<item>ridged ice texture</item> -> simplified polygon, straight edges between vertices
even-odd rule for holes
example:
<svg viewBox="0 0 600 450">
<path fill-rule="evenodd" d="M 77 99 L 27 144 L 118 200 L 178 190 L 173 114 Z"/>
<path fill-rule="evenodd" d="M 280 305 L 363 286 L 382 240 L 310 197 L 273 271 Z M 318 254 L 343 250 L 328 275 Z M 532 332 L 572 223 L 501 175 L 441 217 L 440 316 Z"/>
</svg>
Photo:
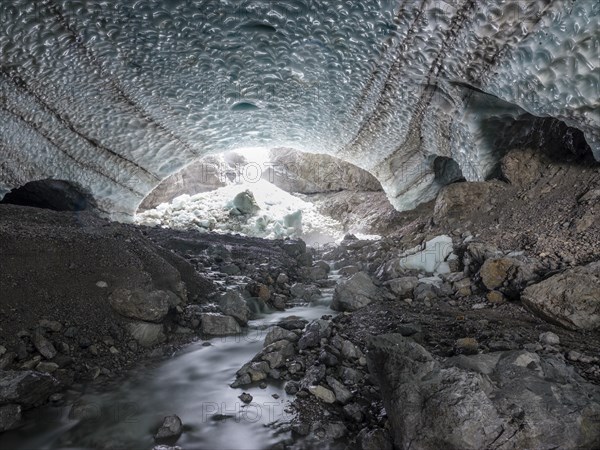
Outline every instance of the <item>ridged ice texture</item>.
<svg viewBox="0 0 600 450">
<path fill-rule="evenodd" d="M 436 156 L 453 157 L 469 180 L 483 179 L 497 159 L 497 150 L 490 143 L 490 122 L 527 113 L 557 117 L 582 130 L 596 154 L 600 158 L 598 1 L 594 0 L 363 0 L 244 0 L 149 0 L 125 2 L 114 0 L 3 0 L 0 9 L 0 193 L 31 180 L 51 177 L 74 181 L 92 190 L 102 208 L 118 219 L 133 213 L 144 196 L 162 179 L 202 155 L 244 147 L 286 147 L 338 156 L 376 174 L 394 205 L 401 210 L 433 197 L 441 185 L 431 169 Z"/>
</svg>

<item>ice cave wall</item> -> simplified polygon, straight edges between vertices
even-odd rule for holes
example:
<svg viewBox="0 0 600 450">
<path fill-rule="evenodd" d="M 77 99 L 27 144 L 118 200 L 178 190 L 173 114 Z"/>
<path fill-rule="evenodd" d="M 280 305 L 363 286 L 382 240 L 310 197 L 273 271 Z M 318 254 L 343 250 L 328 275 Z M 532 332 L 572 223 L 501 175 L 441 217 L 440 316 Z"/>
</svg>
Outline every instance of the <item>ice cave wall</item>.
<svg viewBox="0 0 600 450">
<path fill-rule="evenodd" d="M 394 206 L 403 210 L 433 197 L 446 178 L 433 169 L 438 155 L 455 160 L 468 180 L 484 179 L 498 159 L 497 149 L 489 144 L 490 122 L 521 117 L 526 113 L 557 118 L 583 131 L 596 157 L 600 158 L 600 95 L 599 32 L 600 4 L 595 0 L 261 0 L 150 0 L 123 2 L 116 0 L 2 0 L 0 16 L 0 195 L 33 179 L 56 178 L 78 183 L 92 192 L 100 208 L 116 218 L 127 218 L 159 181 L 203 155 L 245 147 L 288 147 L 309 152 L 332 154 L 368 170 L 378 178 Z"/>
</svg>

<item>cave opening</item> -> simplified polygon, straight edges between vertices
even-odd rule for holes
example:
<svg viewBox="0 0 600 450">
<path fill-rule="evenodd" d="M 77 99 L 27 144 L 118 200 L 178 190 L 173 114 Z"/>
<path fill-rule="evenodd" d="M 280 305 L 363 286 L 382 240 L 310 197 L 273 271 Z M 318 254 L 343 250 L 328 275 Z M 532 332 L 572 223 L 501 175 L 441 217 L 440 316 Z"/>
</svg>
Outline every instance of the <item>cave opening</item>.
<svg viewBox="0 0 600 450">
<path fill-rule="evenodd" d="M 85 189 L 76 184 L 64 180 L 45 179 L 27 182 L 22 186 L 14 189 L 7 193 L 0 202 L 2 204 L 9 204 L 61 211 L 76 211 L 92 210 L 96 209 L 96 203 L 92 195 Z"/>
</svg>

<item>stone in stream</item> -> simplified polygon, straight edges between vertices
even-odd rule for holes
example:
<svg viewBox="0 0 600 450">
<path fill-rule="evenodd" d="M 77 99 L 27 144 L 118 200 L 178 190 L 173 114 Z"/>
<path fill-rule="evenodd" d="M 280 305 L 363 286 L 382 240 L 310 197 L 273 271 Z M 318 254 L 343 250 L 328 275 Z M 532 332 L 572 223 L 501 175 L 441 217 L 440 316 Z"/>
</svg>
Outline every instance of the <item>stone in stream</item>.
<svg viewBox="0 0 600 450">
<path fill-rule="evenodd" d="M 204 334 L 212 336 L 222 336 L 233 335 L 241 333 L 241 328 L 237 321 L 232 316 L 226 316 L 210 313 L 205 313 L 201 315 L 201 329 Z"/>
<path fill-rule="evenodd" d="M 181 420 L 177 415 L 172 415 L 164 418 L 162 424 L 154 436 L 155 441 L 158 443 L 173 443 L 177 441 L 183 432 L 183 425 Z"/>
<path fill-rule="evenodd" d="M 231 289 L 221 295 L 218 300 L 219 310 L 225 315 L 230 316 L 237 320 L 240 325 L 244 326 L 248 323 L 249 317 L 249 310 L 245 300 L 242 295 L 238 290 Z"/>
<path fill-rule="evenodd" d="M 335 289 L 332 303 L 330 308 L 337 311 L 355 311 L 369 304 L 378 298 L 378 289 L 373 283 L 369 275 L 363 272 L 359 272 L 347 280 L 338 283 Z"/>
<path fill-rule="evenodd" d="M 244 392 L 238 397 L 243 403 L 247 404 L 251 403 L 253 399 L 252 395 L 249 394 Z"/>
</svg>

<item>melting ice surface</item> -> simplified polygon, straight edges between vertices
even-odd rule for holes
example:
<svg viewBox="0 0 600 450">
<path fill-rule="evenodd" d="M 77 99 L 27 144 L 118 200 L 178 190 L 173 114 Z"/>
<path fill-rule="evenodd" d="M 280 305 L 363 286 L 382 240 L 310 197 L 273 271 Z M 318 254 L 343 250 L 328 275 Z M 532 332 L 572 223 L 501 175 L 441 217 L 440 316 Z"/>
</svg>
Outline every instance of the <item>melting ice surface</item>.
<svg viewBox="0 0 600 450">
<path fill-rule="evenodd" d="M 170 203 L 163 203 L 156 208 L 136 215 L 136 222 L 143 225 L 156 226 L 164 226 L 177 229 L 195 229 L 201 231 L 211 229 L 222 232 L 237 232 L 246 235 L 271 239 L 287 237 L 297 237 L 304 238 L 308 236 L 319 235 L 329 236 L 332 242 L 343 236 L 343 226 L 333 219 L 319 213 L 314 205 L 288 193 L 265 180 L 261 179 L 256 182 L 244 182 L 223 187 L 210 192 L 202 193 L 191 196 L 183 195 L 176 198 Z M 252 215 L 231 215 L 233 198 L 247 190 L 252 193 L 261 210 Z"/>
<path fill-rule="evenodd" d="M 266 315 L 250 322 L 248 329 L 238 336 L 210 339 L 210 346 L 204 346 L 202 342 L 193 344 L 159 365 L 137 370 L 124 381 L 99 390 L 90 387 L 81 400 L 80 405 L 90 416 L 88 420 L 69 419 L 69 407 L 48 409 L 34 422 L 19 430 L 0 435 L 0 448 L 16 450 L 73 449 L 151 449 L 154 444 L 152 436 L 164 416 L 175 414 L 180 416 L 186 430 L 176 444 L 185 449 L 225 450 L 240 449 L 256 450 L 266 448 L 290 435 L 279 431 L 277 426 L 266 426 L 276 422 L 284 423 L 293 417 L 287 411 L 289 401 L 294 398 L 286 394 L 281 383 L 269 383 L 266 390 L 255 386 L 236 389 L 228 387 L 235 379 L 235 373 L 261 349 L 268 327 L 286 317 L 294 315 L 311 321 L 333 312 L 329 308 L 334 288 L 322 289 L 322 297 L 308 305 Z M 246 407 L 237 397 L 243 392 L 249 392 L 255 399 Z M 279 395 L 278 399 L 272 398 L 273 393 Z"/>
<path fill-rule="evenodd" d="M 468 181 L 485 179 L 499 156 L 487 129 L 497 120 L 530 114 L 554 117 L 582 130 L 600 159 L 600 88 L 598 24 L 600 4 L 597 0 L 420 0 L 316 0 L 154 0 L 131 2 L 112 0 L 2 0 L 0 19 L 0 111 L 1 135 L 0 195 L 31 180 L 53 178 L 78 183 L 92 191 L 101 209 L 115 218 L 130 218 L 140 201 L 164 178 L 202 156 L 243 147 L 287 147 L 302 151 L 331 154 L 371 172 L 378 178 L 395 208 L 404 209 L 434 197 L 439 187 L 429 162 L 439 156 L 454 158 Z"/>
</svg>

